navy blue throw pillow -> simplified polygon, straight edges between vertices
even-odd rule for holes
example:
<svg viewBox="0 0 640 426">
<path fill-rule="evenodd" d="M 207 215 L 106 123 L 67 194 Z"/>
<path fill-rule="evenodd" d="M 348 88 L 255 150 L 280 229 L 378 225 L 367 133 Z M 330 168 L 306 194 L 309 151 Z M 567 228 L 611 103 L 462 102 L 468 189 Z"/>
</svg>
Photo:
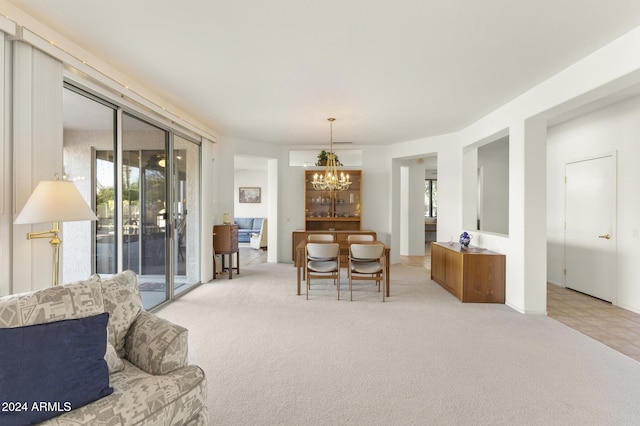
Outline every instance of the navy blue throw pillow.
<svg viewBox="0 0 640 426">
<path fill-rule="evenodd" d="M 106 349 L 106 329 L 109 313 L 105 313 L 89 317 L 14 328 L 0 328 L 0 426 L 11 425 L 27 425 L 37 423 L 80 407 L 112 393 L 114 388 L 109 387 L 109 377 L 108 368 L 104 357 Z"/>
</svg>

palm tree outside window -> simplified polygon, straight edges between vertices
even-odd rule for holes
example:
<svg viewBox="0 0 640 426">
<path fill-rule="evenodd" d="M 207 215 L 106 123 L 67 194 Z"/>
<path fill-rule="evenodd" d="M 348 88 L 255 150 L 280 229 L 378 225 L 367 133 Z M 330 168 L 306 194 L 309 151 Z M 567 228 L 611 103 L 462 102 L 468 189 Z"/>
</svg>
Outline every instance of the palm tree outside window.
<svg viewBox="0 0 640 426">
<path fill-rule="evenodd" d="M 425 179 L 425 205 L 424 216 L 433 218 L 437 217 L 437 180 L 431 179 Z"/>
</svg>

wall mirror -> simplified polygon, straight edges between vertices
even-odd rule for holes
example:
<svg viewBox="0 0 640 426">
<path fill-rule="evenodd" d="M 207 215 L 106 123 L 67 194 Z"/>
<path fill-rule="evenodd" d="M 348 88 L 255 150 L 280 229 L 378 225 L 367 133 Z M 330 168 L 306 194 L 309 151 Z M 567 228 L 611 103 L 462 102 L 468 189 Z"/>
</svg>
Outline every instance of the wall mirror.
<svg viewBox="0 0 640 426">
<path fill-rule="evenodd" d="M 468 148 L 464 153 L 463 189 L 464 193 L 463 208 L 463 222 L 466 229 L 508 235 L 509 231 L 509 136 L 507 131 L 506 134 L 497 135 L 487 141 Z"/>
</svg>

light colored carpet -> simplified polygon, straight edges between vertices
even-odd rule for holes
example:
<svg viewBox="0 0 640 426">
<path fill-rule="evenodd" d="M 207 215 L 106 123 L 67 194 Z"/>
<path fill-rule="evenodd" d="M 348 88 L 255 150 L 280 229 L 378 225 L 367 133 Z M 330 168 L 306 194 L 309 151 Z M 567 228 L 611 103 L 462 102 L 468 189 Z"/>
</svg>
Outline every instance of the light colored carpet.
<svg viewBox="0 0 640 426">
<path fill-rule="evenodd" d="M 188 328 L 190 361 L 204 368 L 209 382 L 208 404 L 212 425 L 636 425 L 640 420 L 640 363 L 547 317 L 522 315 L 503 305 L 463 304 L 429 279 L 425 268 L 400 265 L 392 266 L 392 297 L 382 303 L 372 284 L 360 283 L 353 302 L 336 299 L 335 287 L 329 279 L 314 287 L 309 300 L 295 294 L 295 268 L 287 264 L 262 264 L 243 269 L 240 275 L 206 284 L 159 311 L 159 315 Z"/>
</svg>

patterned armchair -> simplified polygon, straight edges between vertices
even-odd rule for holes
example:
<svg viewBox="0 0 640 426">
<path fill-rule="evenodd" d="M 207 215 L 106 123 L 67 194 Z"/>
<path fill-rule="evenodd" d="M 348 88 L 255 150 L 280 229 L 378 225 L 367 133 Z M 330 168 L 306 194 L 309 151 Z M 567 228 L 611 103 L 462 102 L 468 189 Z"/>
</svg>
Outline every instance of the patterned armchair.
<svg viewBox="0 0 640 426">
<path fill-rule="evenodd" d="M 105 424 L 138 425 L 204 425 L 208 423 L 206 404 L 206 382 L 203 370 L 193 365 L 188 365 L 187 330 L 144 310 L 138 292 L 136 275 L 129 270 L 106 279 L 94 276 L 87 280 L 33 292 L 0 298 L 0 328 L 15 328 L 70 319 L 79 319 L 108 312 L 109 318 L 106 333 L 107 339 L 105 359 L 109 372 L 109 386 L 113 388 L 113 393 L 81 407 L 76 408 L 45 421 L 41 425 L 82 425 Z"/>
</svg>

